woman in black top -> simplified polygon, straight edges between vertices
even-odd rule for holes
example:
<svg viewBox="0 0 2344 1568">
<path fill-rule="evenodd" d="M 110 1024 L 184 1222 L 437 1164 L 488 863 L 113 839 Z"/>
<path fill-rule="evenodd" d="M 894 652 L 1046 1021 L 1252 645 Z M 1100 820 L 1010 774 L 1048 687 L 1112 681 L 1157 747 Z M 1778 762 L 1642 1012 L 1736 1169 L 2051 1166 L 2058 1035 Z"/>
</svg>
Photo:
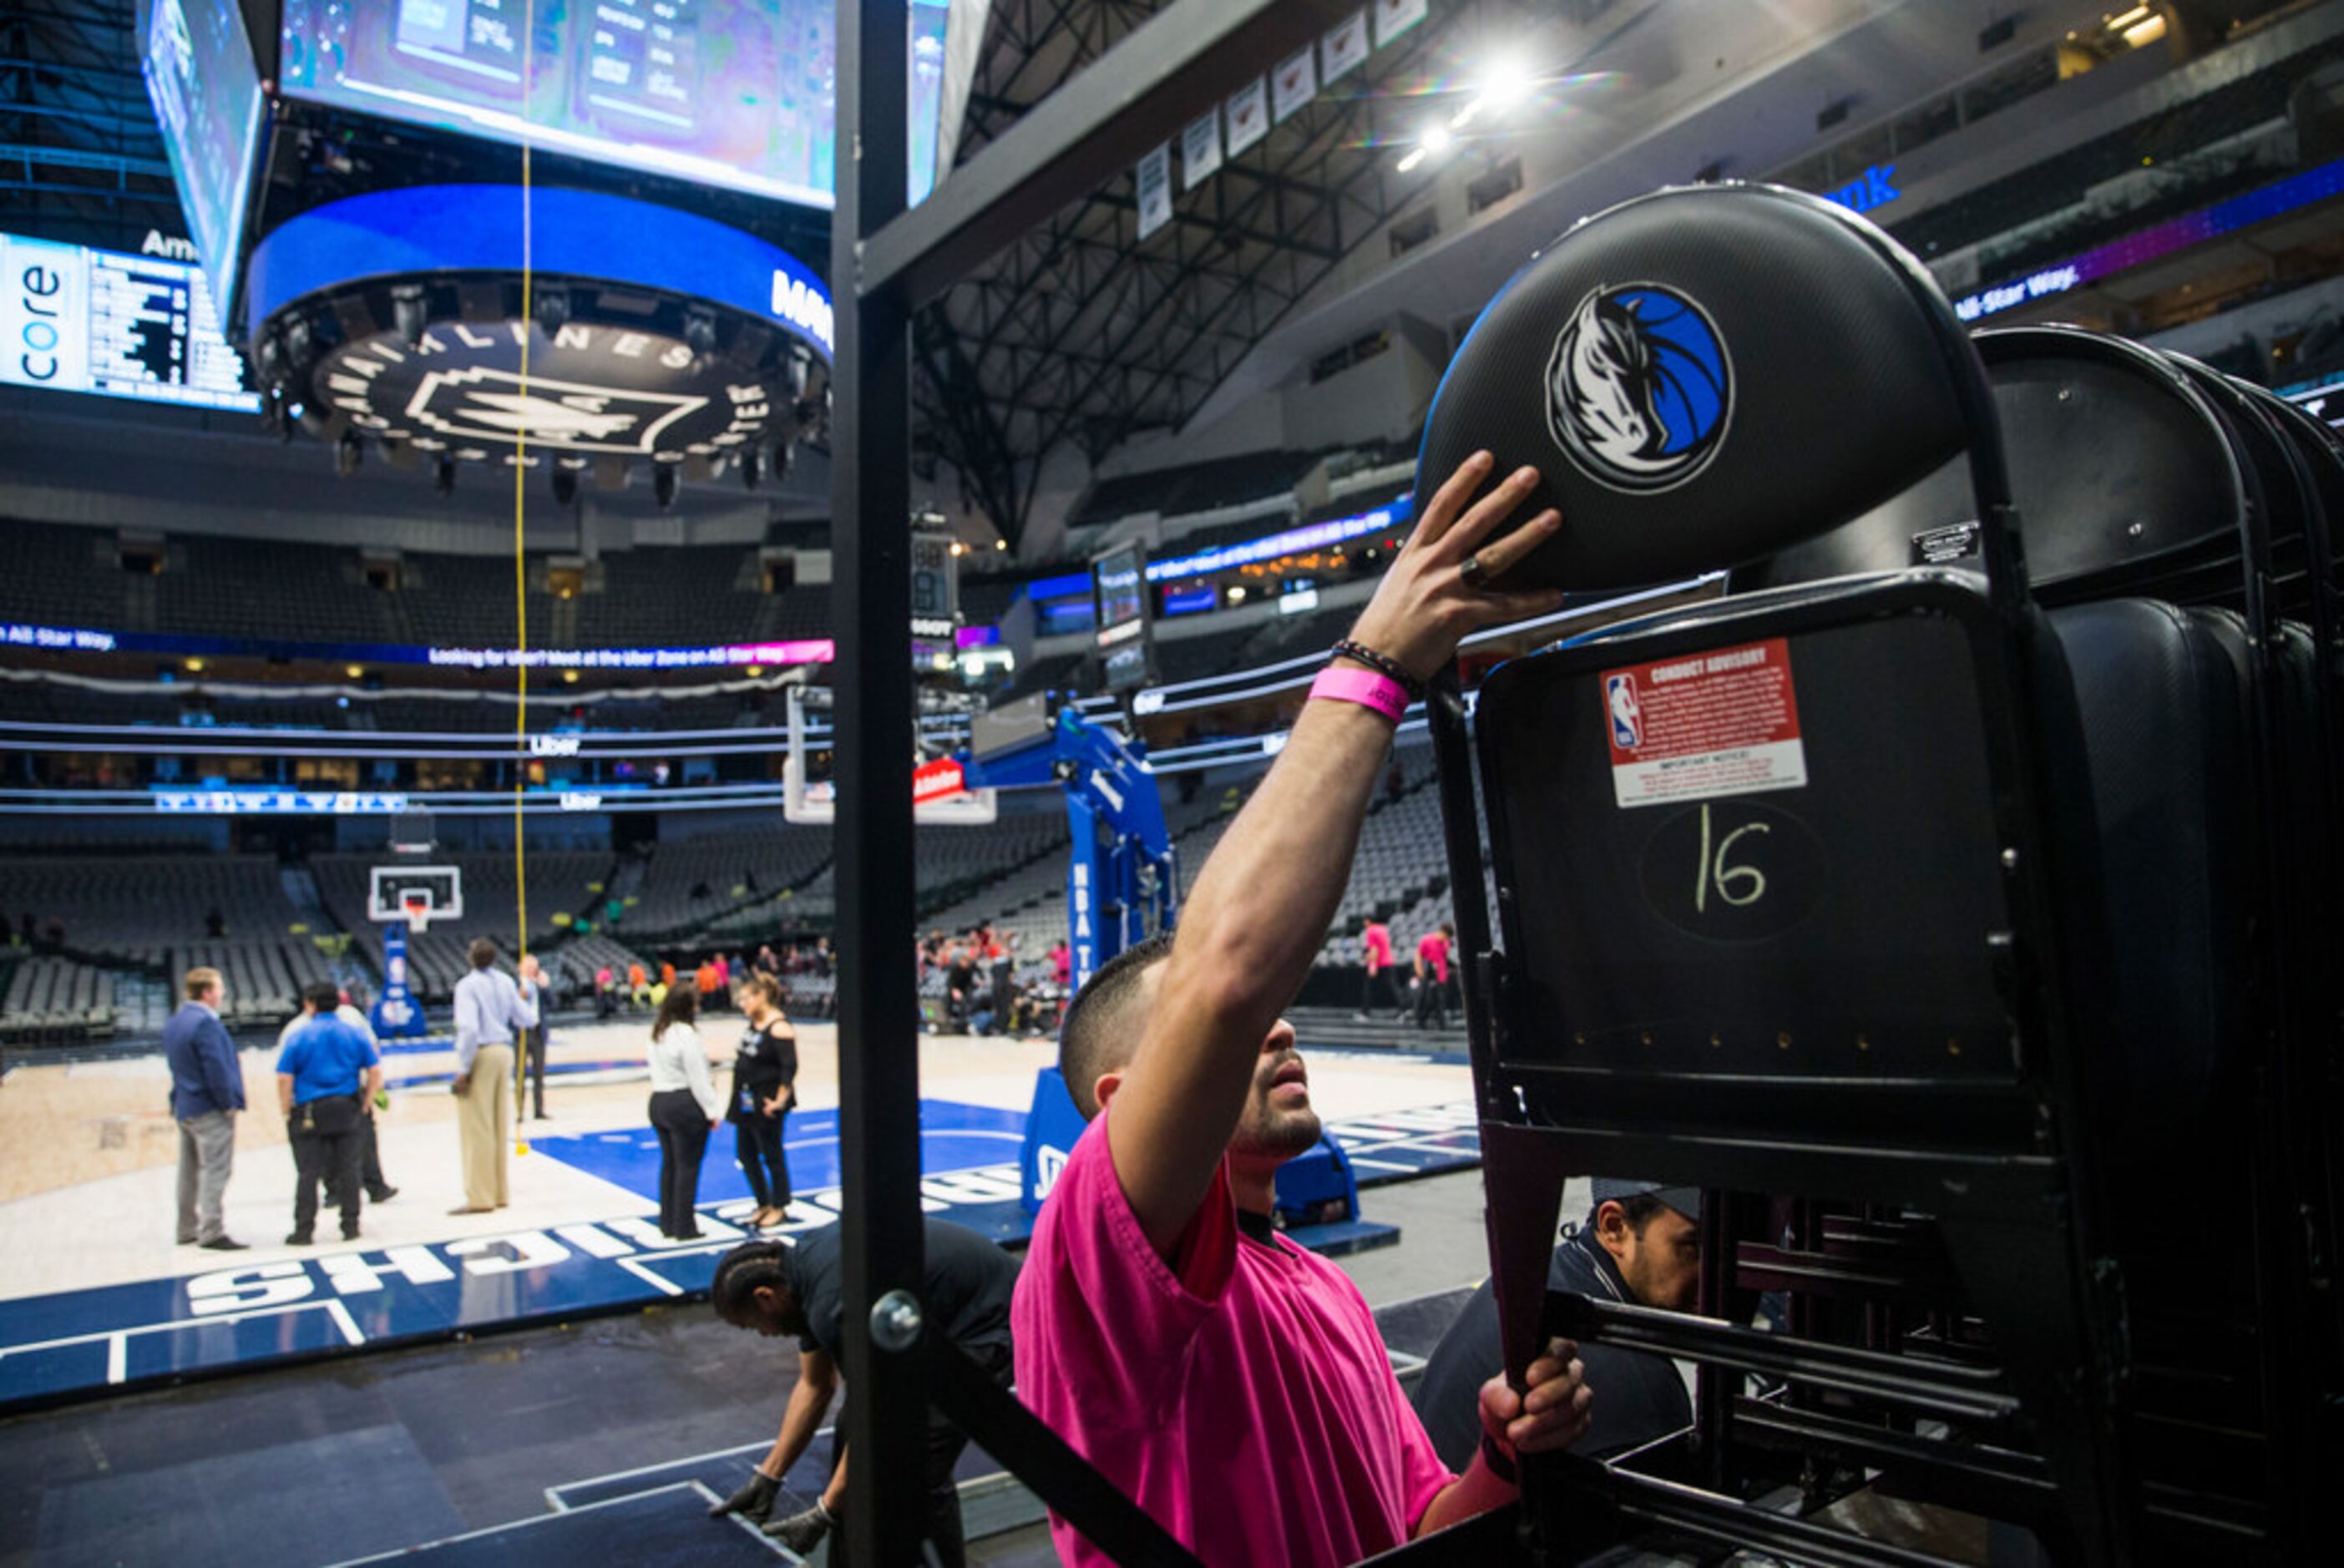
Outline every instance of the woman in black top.
<svg viewBox="0 0 2344 1568">
<path fill-rule="evenodd" d="M 787 1221 L 792 1191 L 783 1144 L 783 1129 L 787 1111 L 795 1105 L 794 1082 L 799 1068 L 794 1031 L 781 1008 L 779 983 L 770 975 L 755 972 L 741 986 L 741 1004 L 750 1022 L 736 1056 L 728 1117 L 734 1128 L 737 1157 L 759 1208 L 746 1223 L 752 1230 Z"/>
</svg>

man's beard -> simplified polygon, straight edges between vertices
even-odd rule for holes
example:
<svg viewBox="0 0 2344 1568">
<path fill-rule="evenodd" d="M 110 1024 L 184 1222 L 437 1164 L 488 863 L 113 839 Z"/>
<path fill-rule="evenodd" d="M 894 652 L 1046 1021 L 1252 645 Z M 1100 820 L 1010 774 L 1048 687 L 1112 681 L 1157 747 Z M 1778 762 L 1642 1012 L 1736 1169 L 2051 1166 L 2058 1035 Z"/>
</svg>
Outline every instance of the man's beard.
<svg viewBox="0 0 2344 1568">
<path fill-rule="evenodd" d="M 1280 1108 L 1272 1102 L 1270 1081 L 1283 1062 L 1284 1057 L 1261 1068 L 1230 1146 L 1231 1153 L 1288 1160 L 1306 1151 L 1319 1142 L 1323 1130 L 1318 1114 L 1308 1103 L 1296 1108 Z"/>
</svg>

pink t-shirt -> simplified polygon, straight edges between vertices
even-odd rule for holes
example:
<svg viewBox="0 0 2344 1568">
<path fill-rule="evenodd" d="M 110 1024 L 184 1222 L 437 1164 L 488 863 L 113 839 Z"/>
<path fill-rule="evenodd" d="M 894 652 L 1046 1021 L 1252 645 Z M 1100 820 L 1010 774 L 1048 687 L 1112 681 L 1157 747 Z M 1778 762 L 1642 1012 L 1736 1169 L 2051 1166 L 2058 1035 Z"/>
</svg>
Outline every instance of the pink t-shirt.
<svg viewBox="0 0 2344 1568">
<path fill-rule="evenodd" d="M 1428 934 L 1420 940 L 1417 949 L 1418 956 L 1430 967 L 1437 982 L 1445 985 L 1449 977 L 1449 942 L 1436 930 Z"/>
<path fill-rule="evenodd" d="M 1368 972 L 1372 974 L 1390 966 L 1393 956 L 1391 940 L 1388 927 L 1379 923 L 1369 925 L 1363 934 Z"/>
<path fill-rule="evenodd" d="M 1284 1240 L 1258 1241 L 1240 1233 L 1225 1169 L 1217 1178 L 1169 1265 L 1147 1241 L 1114 1171 L 1104 1113 L 1080 1138 L 1039 1216 L 1013 1301 L 1017 1392 L 1043 1420 L 1213 1568 L 1232 1564 L 1339 1566 L 1405 1542 L 1434 1497 L 1452 1481 L 1398 1385 L 1364 1298 L 1336 1266 Z M 1106 1564 L 1111 1559 L 1054 1514 L 1053 1538 L 1062 1563 Z"/>
</svg>

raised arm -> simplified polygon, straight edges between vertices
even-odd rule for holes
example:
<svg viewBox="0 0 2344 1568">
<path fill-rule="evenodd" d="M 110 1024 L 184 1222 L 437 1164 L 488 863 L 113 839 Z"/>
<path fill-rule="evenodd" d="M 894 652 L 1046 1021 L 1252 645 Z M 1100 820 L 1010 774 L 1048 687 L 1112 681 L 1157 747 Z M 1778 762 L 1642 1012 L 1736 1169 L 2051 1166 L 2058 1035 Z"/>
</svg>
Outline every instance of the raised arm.
<svg viewBox="0 0 2344 1568">
<path fill-rule="evenodd" d="M 1195 1213 L 1236 1127 L 1268 1033 L 1308 976 L 1349 876 L 1362 820 L 1389 748 L 1394 722 L 1356 702 L 1307 701 L 1284 750 L 1205 866 L 1187 902 L 1146 1032 L 1114 1101 L 1112 1149 L 1118 1179 L 1151 1242 L 1167 1252 Z M 1478 549 L 1484 584 L 1548 538 L 1561 522 L 1551 511 L 1493 545 L 1481 541 L 1530 494 L 1537 472 L 1524 468 L 1468 508 L 1493 466 L 1488 453 L 1475 454 L 1425 504 L 1419 524 L 1355 626 L 1352 640 L 1427 679 L 1450 662 L 1461 637 L 1482 627 L 1548 612 L 1561 604 L 1559 592 L 1497 592 L 1462 582 L 1460 567 Z"/>
</svg>

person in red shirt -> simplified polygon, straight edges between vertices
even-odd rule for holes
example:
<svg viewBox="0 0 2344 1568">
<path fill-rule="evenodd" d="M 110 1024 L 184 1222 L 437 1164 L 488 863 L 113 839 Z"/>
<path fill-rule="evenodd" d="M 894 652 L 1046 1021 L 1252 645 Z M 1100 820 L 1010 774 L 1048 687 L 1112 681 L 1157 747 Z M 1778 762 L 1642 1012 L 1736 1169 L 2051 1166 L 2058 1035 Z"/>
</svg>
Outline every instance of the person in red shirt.
<svg viewBox="0 0 2344 1568">
<path fill-rule="evenodd" d="M 1379 1004 L 1398 1017 L 1402 1010 L 1392 988 L 1390 974 L 1394 957 L 1389 928 L 1380 917 L 1370 916 L 1361 936 L 1364 976 L 1359 1005 L 1353 1015 L 1355 1019 L 1366 1021 Z"/>
<path fill-rule="evenodd" d="M 1446 1027 L 1450 953 L 1454 936 L 1453 926 L 1444 923 L 1420 939 L 1413 964 L 1417 992 L 1415 1024 L 1420 1029 L 1429 1027 Z"/>
<path fill-rule="evenodd" d="M 1460 1477 L 1445 1469 L 1400 1391 L 1364 1299 L 1338 1267 L 1278 1238 L 1269 1222 L 1276 1170 L 1322 1137 L 1293 1029 L 1279 1015 L 1310 972 L 1341 895 L 1405 695 L 1399 684 L 1349 662 L 1317 685 L 1275 764 L 1205 865 L 1173 936 L 1151 938 L 1103 966 L 1076 998 L 1061 1036 L 1060 1070 L 1087 1121 L 1039 1214 L 1011 1310 L 1017 1391 L 1040 1417 L 1204 1561 L 1336 1568 L 1512 1500 L 1517 1453 L 1565 1447 L 1585 1429 L 1590 1397 L 1567 1342 L 1532 1361 L 1522 1391 L 1493 1377 L 1480 1393 L 1484 1444 Z M 1559 593 L 1492 592 L 1486 586 L 1559 526 L 1551 510 L 1501 541 L 1488 535 L 1528 499 L 1536 472 L 1525 468 L 1467 511 L 1494 465 L 1480 453 L 1438 491 L 1352 632 L 1355 641 L 1422 679 L 1448 664 L 1461 636 L 1480 627 L 1548 612 Z M 1064 1520 L 1053 1517 L 1053 1540 L 1062 1562 L 1088 1566 L 1108 1558 Z"/>
</svg>

